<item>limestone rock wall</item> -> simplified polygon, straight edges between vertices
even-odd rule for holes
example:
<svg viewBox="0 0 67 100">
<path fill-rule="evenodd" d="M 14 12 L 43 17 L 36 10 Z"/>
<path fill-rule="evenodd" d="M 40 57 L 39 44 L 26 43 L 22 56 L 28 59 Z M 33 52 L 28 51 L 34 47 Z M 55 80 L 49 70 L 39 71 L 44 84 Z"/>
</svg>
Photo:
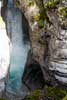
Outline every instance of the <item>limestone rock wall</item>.
<svg viewBox="0 0 67 100">
<path fill-rule="evenodd" d="M 64 46 L 64 40 L 65 42 L 65 46 L 66 44 L 67 22 L 67 1 L 65 0 L 14 0 L 15 7 L 19 7 L 19 9 L 21 9 L 25 16 L 28 21 L 30 28 L 29 27 L 30 32 L 29 32 L 31 44 L 32 49 L 31 49 L 33 56 L 34 59 L 41 65 L 41 69 L 42 69 L 45 80 L 46 81 L 50 82 L 50 83 L 55 85 L 56 82 L 55 82 L 58 78 L 58 80 L 64 82 L 62 83 L 66 83 L 67 82 L 66 79 L 66 74 L 65 70 L 63 73 L 61 69 L 65 69 L 64 64 L 63 68 L 60 68 L 62 65 L 63 62 L 65 65 L 66 57 L 66 46 L 64 47 L 60 46 L 63 44 Z M 61 64 L 60 66 L 57 66 L 55 62 L 57 61 L 58 59 L 59 61 L 60 62 L 56 62 Z"/>
</svg>

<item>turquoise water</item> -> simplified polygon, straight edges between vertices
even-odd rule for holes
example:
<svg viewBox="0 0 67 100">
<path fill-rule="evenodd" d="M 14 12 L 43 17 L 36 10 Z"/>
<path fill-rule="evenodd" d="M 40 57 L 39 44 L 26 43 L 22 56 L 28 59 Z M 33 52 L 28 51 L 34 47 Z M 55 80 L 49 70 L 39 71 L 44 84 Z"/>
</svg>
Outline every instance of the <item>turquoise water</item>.
<svg viewBox="0 0 67 100">
<path fill-rule="evenodd" d="M 7 27 L 8 35 L 10 38 L 12 45 L 11 55 L 10 64 L 9 79 L 8 78 L 7 88 L 8 90 L 15 93 L 20 91 L 22 86 L 22 90 L 24 87 L 22 85 L 22 84 L 21 80 L 24 69 L 26 62 L 29 49 L 29 45 L 28 44 L 24 44 L 23 39 L 23 32 L 22 23 L 23 21 L 21 12 L 17 9 L 15 8 L 8 8 L 7 11 Z"/>
</svg>

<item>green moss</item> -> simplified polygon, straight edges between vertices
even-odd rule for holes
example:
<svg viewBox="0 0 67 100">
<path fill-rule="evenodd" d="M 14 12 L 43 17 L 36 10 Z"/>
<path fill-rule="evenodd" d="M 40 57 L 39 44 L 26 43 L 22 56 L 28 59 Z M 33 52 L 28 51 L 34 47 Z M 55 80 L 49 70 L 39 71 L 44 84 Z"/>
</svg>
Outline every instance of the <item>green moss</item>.
<svg viewBox="0 0 67 100">
<path fill-rule="evenodd" d="M 31 96 L 27 96 L 26 100 L 38 100 L 38 99 L 40 95 L 41 94 L 39 90 L 37 90 L 33 92 L 29 95 Z"/>
<path fill-rule="evenodd" d="M 67 100 L 67 91 L 58 87 L 44 87 L 46 88 L 42 91 L 43 90 L 37 90 L 33 92 L 28 96 L 27 96 L 25 100 L 38 100 L 45 99 L 46 100 L 46 98 L 52 98 L 48 100 Z"/>
<path fill-rule="evenodd" d="M 29 6 L 33 6 L 34 4 L 33 0 L 27 0 L 27 5 Z"/>
<path fill-rule="evenodd" d="M 64 0 L 48 0 L 44 5 L 45 8 L 48 9 L 52 9 L 53 8 L 58 4 Z"/>
<path fill-rule="evenodd" d="M 49 1 L 45 4 L 45 8 L 49 8 L 49 9 L 54 7 L 55 5 L 53 1 Z"/>
<path fill-rule="evenodd" d="M 54 100 L 61 100 L 66 96 L 67 92 L 67 91 L 64 90 L 60 88 L 56 87 L 48 87 L 44 88 L 46 89 L 46 94 L 44 94 L 48 97 L 54 98 Z"/>
<path fill-rule="evenodd" d="M 59 17 L 63 17 L 61 18 L 67 17 L 67 7 L 59 7 L 58 10 Z"/>
<path fill-rule="evenodd" d="M 67 27 L 67 20 L 66 22 L 67 16 L 67 7 L 62 7 L 64 6 L 58 8 L 58 13 L 59 19 L 61 26 L 66 27 Z"/>
<path fill-rule="evenodd" d="M 35 21 L 39 21 L 40 17 L 40 14 L 35 14 L 33 17 L 33 18 Z"/>
<path fill-rule="evenodd" d="M 39 28 L 43 28 L 44 26 L 44 20 L 42 19 L 41 18 L 38 22 L 38 24 Z"/>
</svg>

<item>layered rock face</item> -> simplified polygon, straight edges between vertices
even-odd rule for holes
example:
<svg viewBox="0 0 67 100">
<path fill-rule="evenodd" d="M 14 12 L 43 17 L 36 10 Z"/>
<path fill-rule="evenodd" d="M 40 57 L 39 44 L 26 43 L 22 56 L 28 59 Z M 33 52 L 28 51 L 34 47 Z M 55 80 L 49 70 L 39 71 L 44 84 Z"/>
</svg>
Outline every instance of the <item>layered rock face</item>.
<svg viewBox="0 0 67 100">
<path fill-rule="evenodd" d="M 45 81 L 50 82 L 52 84 L 56 84 L 53 82 L 57 80 L 65 84 L 66 82 L 67 84 L 67 4 L 66 0 L 47 0 L 49 1 L 45 0 L 14 0 L 16 8 L 18 6 L 22 11 L 27 19 L 30 27 L 30 33 L 31 47 L 32 48 L 31 50 L 33 55 L 33 59 L 35 59 L 41 66 L 42 71 L 44 76 Z"/>
<path fill-rule="evenodd" d="M 53 25 L 52 25 L 50 29 L 48 29 L 49 33 L 48 31 L 47 34 L 50 33 L 50 41 L 48 41 L 49 43 L 49 69 L 55 72 L 54 73 L 54 74 L 57 80 L 58 79 L 60 81 L 65 82 L 63 83 L 67 83 L 67 76 L 66 78 L 67 72 L 67 63 L 66 65 L 67 59 L 66 61 L 67 57 L 67 30 L 61 27 L 61 25 L 59 25 L 58 16 L 57 17 L 56 12 L 53 11 L 53 14 L 52 12 L 48 12 L 48 15 Z"/>
</svg>

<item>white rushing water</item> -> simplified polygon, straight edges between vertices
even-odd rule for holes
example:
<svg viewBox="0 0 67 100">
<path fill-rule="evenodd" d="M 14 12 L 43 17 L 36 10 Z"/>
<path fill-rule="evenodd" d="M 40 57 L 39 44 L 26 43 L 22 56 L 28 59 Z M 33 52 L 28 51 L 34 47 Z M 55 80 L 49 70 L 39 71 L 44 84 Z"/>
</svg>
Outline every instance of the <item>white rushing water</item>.
<svg viewBox="0 0 67 100">
<path fill-rule="evenodd" d="M 10 43 L 9 39 L 7 35 L 5 24 L 1 16 L 1 9 L 2 3 L 0 0 L 0 99 L 2 95 L 3 90 L 4 92 L 5 86 L 5 81 L 7 78 L 8 71 L 9 67 L 10 57 Z"/>
<path fill-rule="evenodd" d="M 23 88 L 24 90 L 24 86 L 22 86 L 22 84 L 21 80 L 24 69 L 26 62 L 28 53 L 30 46 L 28 44 L 24 44 L 23 40 L 23 36 L 22 21 L 23 21 L 21 12 L 17 9 L 12 7 L 8 7 L 7 12 L 7 27 L 8 35 L 11 39 L 12 47 L 12 51 L 11 55 L 10 66 L 9 77 L 7 85 L 7 90 L 12 92 L 17 93 L 18 92 L 19 94 L 22 88 L 22 91 L 24 91 Z"/>
</svg>

